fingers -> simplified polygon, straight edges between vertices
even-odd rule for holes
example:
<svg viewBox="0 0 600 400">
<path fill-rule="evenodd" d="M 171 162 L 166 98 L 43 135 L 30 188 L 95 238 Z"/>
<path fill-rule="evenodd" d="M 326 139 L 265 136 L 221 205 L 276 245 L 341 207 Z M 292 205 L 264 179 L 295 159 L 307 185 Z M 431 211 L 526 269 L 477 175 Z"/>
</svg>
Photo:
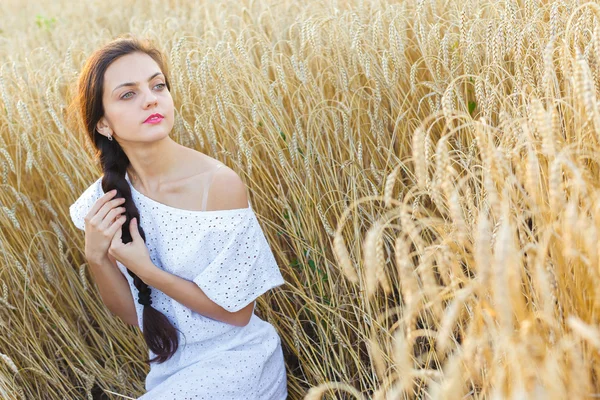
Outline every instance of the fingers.
<svg viewBox="0 0 600 400">
<path fill-rule="evenodd" d="M 107 237 L 113 238 L 118 230 L 121 229 L 122 225 L 124 224 L 126 220 L 126 216 L 124 215 L 118 218 L 112 223 L 107 232 Z"/>
<path fill-rule="evenodd" d="M 94 204 L 85 217 L 86 222 L 87 222 L 93 218 L 101 207 L 107 202 L 115 196 L 117 191 L 115 189 L 106 193 L 99 198 Z"/>
<path fill-rule="evenodd" d="M 90 219 L 91 224 L 97 227 L 99 227 L 110 211 L 116 207 L 121 205 L 125 202 L 125 198 L 119 198 L 113 199 L 108 201 L 104 203 L 94 216 Z M 109 224 L 105 224 L 106 227 Z"/>
<path fill-rule="evenodd" d="M 105 218 L 101 221 L 97 228 L 99 230 L 104 230 L 110 226 L 114 221 L 114 220 L 120 216 L 120 214 L 124 213 L 126 209 L 125 207 L 116 207 L 109 211 Z"/>
</svg>

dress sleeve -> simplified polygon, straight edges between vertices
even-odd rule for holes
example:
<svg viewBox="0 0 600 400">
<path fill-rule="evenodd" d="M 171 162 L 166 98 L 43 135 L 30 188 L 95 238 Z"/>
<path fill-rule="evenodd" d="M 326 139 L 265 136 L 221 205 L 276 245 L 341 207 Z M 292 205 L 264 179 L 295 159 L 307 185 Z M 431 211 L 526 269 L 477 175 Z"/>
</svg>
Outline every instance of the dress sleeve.
<svg viewBox="0 0 600 400">
<path fill-rule="evenodd" d="M 261 295 L 270 289 L 285 284 L 284 280 L 266 238 L 252 209 L 250 209 L 242 221 L 233 228 L 233 232 L 228 236 L 222 250 L 193 280 L 211 300 L 228 311 L 233 312 L 238 311 L 252 302 Z"/>
<path fill-rule="evenodd" d="M 84 191 L 74 203 L 69 206 L 69 211 L 71 219 L 76 227 L 81 230 L 85 230 L 84 219 L 87 214 L 96 201 L 104 194 L 101 184 L 102 177 L 98 179 Z"/>
</svg>

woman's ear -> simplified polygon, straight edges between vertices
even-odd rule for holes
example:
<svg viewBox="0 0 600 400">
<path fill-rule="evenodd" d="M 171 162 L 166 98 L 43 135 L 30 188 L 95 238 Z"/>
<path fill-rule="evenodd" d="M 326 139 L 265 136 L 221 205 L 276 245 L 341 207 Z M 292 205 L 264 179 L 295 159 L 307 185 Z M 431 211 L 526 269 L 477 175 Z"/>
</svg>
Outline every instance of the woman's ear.
<svg viewBox="0 0 600 400">
<path fill-rule="evenodd" d="M 96 130 L 101 134 L 107 137 L 113 135 L 112 129 L 109 126 L 104 116 L 97 122 L 96 126 Z"/>
</svg>

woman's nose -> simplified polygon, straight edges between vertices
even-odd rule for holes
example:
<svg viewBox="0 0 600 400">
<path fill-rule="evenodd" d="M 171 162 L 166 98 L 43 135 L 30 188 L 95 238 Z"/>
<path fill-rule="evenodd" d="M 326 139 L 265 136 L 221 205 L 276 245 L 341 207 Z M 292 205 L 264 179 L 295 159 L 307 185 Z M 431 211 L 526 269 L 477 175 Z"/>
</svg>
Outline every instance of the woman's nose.
<svg viewBox="0 0 600 400">
<path fill-rule="evenodd" d="M 146 94 L 144 106 L 147 107 L 149 106 L 157 103 L 157 95 L 152 92 L 148 93 L 150 94 Z"/>
</svg>

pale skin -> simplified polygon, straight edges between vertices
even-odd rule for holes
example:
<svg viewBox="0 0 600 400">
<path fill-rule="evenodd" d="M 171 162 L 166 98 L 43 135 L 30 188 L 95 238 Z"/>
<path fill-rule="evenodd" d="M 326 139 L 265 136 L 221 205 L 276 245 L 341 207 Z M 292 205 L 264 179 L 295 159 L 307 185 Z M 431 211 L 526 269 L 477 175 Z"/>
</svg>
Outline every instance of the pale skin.
<svg viewBox="0 0 600 400">
<path fill-rule="evenodd" d="M 96 128 L 99 133 L 117 140 L 129 158 L 128 174 L 136 190 L 157 201 L 175 208 L 199 210 L 202 190 L 198 176 L 217 166 L 218 161 L 202 153 L 178 144 L 169 137 L 174 123 L 174 105 L 159 66 L 151 57 L 143 53 L 133 53 L 117 59 L 108 67 L 104 76 L 103 102 L 105 114 L 98 122 Z M 86 217 L 86 254 L 101 259 L 103 251 L 109 258 L 120 262 L 150 286 L 156 288 L 183 305 L 204 316 L 238 326 L 245 326 L 253 314 L 254 301 L 237 312 L 229 312 L 212 301 L 195 283 L 165 271 L 152 263 L 149 252 L 138 231 L 136 219 L 132 219 L 129 228 L 133 241 L 124 245 L 121 238 L 121 228 L 124 221 L 122 199 L 112 199 L 115 193 L 107 192 L 96 202 Z M 225 166 L 216 171 L 208 195 L 206 210 L 220 210 L 244 208 L 248 206 L 247 188 L 236 172 Z M 164 119 L 155 125 L 144 122 L 149 116 L 156 113 L 163 115 Z M 134 83 L 134 85 L 120 86 L 125 83 Z"/>
</svg>

